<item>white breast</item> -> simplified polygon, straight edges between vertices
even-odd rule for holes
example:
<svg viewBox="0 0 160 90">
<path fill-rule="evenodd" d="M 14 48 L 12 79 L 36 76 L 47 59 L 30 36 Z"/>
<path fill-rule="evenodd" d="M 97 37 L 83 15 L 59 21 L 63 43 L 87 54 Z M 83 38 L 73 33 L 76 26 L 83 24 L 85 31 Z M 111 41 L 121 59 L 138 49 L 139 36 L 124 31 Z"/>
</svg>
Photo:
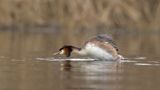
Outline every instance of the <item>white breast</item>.
<svg viewBox="0 0 160 90">
<path fill-rule="evenodd" d="M 96 59 L 109 60 L 113 60 L 113 56 L 105 50 L 103 50 L 103 49 L 99 47 L 94 44 L 90 43 L 88 43 L 87 45 L 86 43 L 85 49 L 87 54 L 91 57 Z"/>
</svg>

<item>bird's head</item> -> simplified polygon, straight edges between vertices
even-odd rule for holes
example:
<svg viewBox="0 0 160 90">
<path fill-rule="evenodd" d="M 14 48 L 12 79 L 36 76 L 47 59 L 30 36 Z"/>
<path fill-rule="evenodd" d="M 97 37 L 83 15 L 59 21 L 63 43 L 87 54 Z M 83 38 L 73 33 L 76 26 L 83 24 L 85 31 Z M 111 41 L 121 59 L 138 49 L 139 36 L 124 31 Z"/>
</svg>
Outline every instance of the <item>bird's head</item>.
<svg viewBox="0 0 160 90">
<path fill-rule="evenodd" d="M 65 55 L 66 57 L 70 57 L 72 50 L 73 52 L 74 47 L 70 45 L 64 45 L 64 46 L 60 48 L 58 52 L 54 53 L 54 55 L 60 54 L 61 55 Z"/>
</svg>

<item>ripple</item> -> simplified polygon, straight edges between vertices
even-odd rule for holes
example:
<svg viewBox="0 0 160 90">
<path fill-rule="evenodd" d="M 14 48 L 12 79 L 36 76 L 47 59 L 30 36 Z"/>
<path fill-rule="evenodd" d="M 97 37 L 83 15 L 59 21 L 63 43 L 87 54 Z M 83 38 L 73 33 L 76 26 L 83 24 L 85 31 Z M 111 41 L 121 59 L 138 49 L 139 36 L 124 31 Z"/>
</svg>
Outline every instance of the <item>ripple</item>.
<svg viewBox="0 0 160 90">
<path fill-rule="evenodd" d="M 160 64 L 154 63 L 135 63 L 135 65 L 144 66 L 160 66 Z"/>
<path fill-rule="evenodd" d="M 95 61 L 95 59 L 91 59 L 77 58 L 35 58 L 38 60 L 53 61 Z"/>
</svg>

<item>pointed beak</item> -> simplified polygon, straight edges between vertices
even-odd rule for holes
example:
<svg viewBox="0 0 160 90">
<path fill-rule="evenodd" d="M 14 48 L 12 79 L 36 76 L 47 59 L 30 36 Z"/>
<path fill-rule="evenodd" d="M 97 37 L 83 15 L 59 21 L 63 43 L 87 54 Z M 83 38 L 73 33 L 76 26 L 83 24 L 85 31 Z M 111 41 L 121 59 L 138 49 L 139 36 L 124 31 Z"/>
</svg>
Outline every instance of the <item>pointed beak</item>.
<svg viewBox="0 0 160 90">
<path fill-rule="evenodd" d="M 55 53 L 53 53 L 54 56 L 60 54 L 60 51 L 59 51 Z"/>
</svg>

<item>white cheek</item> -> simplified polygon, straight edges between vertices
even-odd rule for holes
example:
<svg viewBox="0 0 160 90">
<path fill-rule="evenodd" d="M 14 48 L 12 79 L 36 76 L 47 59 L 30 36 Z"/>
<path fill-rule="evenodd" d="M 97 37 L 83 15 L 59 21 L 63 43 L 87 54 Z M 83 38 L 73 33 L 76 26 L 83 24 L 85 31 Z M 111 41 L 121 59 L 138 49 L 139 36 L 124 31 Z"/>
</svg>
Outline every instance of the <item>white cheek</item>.
<svg viewBox="0 0 160 90">
<path fill-rule="evenodd" d="M 62 51 L 58 54 L 64 54 L 64 50 L 60 50 Z"/>
</svg>

